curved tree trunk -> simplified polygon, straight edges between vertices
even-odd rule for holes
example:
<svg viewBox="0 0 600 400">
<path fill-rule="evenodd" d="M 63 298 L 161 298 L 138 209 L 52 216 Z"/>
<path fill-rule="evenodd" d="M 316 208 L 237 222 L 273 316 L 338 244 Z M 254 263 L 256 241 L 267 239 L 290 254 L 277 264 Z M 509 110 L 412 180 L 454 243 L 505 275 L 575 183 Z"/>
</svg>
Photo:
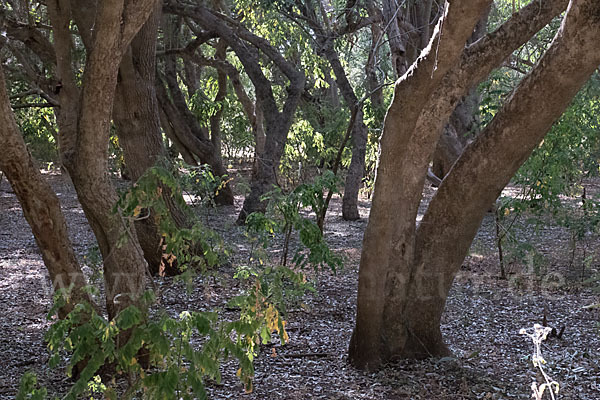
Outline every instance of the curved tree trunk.
<svg viewBox="0 0 600 400">
<path fill-rule="evenodd" d="M 120 214 L 113 212 L 118 196 L 108 174 L 108 146 L 111 116 L 119 66 L 123 55 L 133 38 L 152 12 L 156 3 L 150 0 L 133 4 L 108 0 L 99 4 L 97 9 L 88 10 L 94 17 L 94 28 L 85 69 L 81 94 L 76 85 L 71 63 L 71 38 L 69 29 L 71 18 L 71 7 L 67 0 L 49 0 L 48 9 L 52 23 L 57 59 L 57 74 L 63 85 L 60 95 L 61 107 L 58 119 L 61 142 L 61 156 L 74 184 L 80 203 L 96 237 L 104 262 L 105 291 L 108 315 L 111 319 L 129 305 L 138 304 L 144 289 L 147 266 L 137 239 L 136 232 Z M 124 12 L 129 18 L 123 20 Z"/>
<path fill-rule="evenodd" d="M 237 220 L 241 224 L 245 223 L 246 217 L 254 211 L 264 212 L 267 205 L 266 201 L 261 200 L 262 196 L 277 185 L 277 170 L 284 151 L 289 129 L 293 121 L 294 115 L 304 87 L 305 77 L 294 65 L 283 57 L 278 50 L 272 46 L 265 40 L 253 34 L 238 22 L 218 13 L 210 11 L 202 6 L 190 6 L 171 3 L 164 8 L 176 14 L 191 18 L 209 32 L 216 34 L 230 46 L 238 57 L 254 86 L 257 100 L 260 104 L 264 119 L 265 137 L 265 143 L 264 152 L 257 155 L 258 159 L 252 177 L 250 194 L 246 198 Z M 289 79 L 290 83 L 286 91 L 288 95 L 280 112 L 273 92 L 271 83 L 264 75 L 261 64 L 256 51 L 252 50 L 253 46 L 257 48 Z"/>
<path fill-rule="evenodd" d="M 165 8 L 170 11 L 193 19 L 209 32 L 213 32 L 228 44 L 234 51 L 243 65 L 255 88 L 257 102 L 260 104 L 264 119 L 265 141 L 264 153 L 257 153 L 257 162 L 252 177 L 250 194 L 246 198 L 238 218 L 238 223 L 244 223 L 249 214 L 256 211 L 264 212 L 268 203 L 260 198 L 277 184 L 277 170 L 284 151 L 287 135 L 303 90 L 305 79 L 302 73 L 265 40 L 251 33 L 240 24 L 226 17 L 211 12 L 202 6 L 188 6 L 177 4 L 170 4 Z M 246 43 L 256 46 L 277 66 L 290 81 L 285 102 L 280 112 L 273 92 L 271 83 L 264 75 L 258 56 Z"/>
<path fill-rule="evenodd" d="M 351 362 L 359 368 L 375 369 L 383 362 L 400 357 L 424 357 L 448 354 L 440 332 L 439 321 L 445 300 L 444 290 L 449 287 L 453 276 L 443 271 L 446 246 L 462 247 L 455 242 L 463 240 L 462 227 L 480 224 L 476 217 L 464 213 L 465 221 L 452 217 L 442 224 L 435 218 L 424 218 L 417 233 L 415 221 L 428 164 L 442 129 L 459 99 L 525 41 L 565 8 L 566 0 L 552 0 L 542 3 L 532 2 L 497 29 L 463 51 L 463 47 L 482 12 L 491 2 L 483 0 L 477 2 L 453 1 L 442 18 L 442 33 L 438 40 L 436 31 L 431 41 L 438 41 L 434 59 L 431 52 L 425 54 L 411 67 L 412 71 L 397 83 L 395 96 L 386 119 L 371 215 L 365 236 L 360 268 L 356 326 L 351 340 L 349 352 Z M 486 166 L 485 157 L 490 155 L 492 147 L 480 148 L 481 157 L 475 170 L 493 174 L 497 171 Z M 475 185 L 465 178 L 465 185 L 475 192 L 489 190 L 488 182 L 484 180 Z M 441 258 L 429 263 L 428 252 L 443 238 L 444 250 L 434 253 Z M 428 241 L 431 230 L 438 230 L 442 236 L 436 241 Z M 454 194 L 461 197 L 459 208 L 466 208 L 463 193 L 458 189 Z M 444 214 L 448 204 L 443 202 L 436 215 Z M 550 110 L 556 119 L 558 110 Z M 420 93 L 409 98 L 408 93 Z"/>
<path fill-rule="evenodd" d="M 86 280 L 77 261 L 68 233 L 66 222 L 61 210 L 58 198 L 36 167 L 19 130 L 7 95 L 4 74 L 0 67 L 0 148 L 4 149 L 0 161 L 0 169 L 7 177 L 22 207 L 24 215 L 31 228 L 52 282 L 54 290 L 70 290 L 71 301 L 59 310 L 59 317 L 63 318 L 72 310 L 75 305 L 84 301 L 93 304 L 89 295 L 82 290 L 86 285 Z"/>
<path fill-rule="evenodd" d="M 207 132 L 204 132 L 188 108 L 182 93 L 179 88 L 175 86 L 176 78 L 165 77 L 167 81 L 175 79 L 168 85 L 171 95 L 174 100 L 172 101 L 163 83 L 159 80 L 156 86 L 156 93 L 163 118 L 162 123 L 168 137 L 176 143 L 178 147 L 183 150 L 183 154 L 188 154 L 187 157 L 194 156 L 203 164 L 208 164 L 215 175 L 220 176 L 226 175 L 227 171 L 224 167 L 220 152 L 215 146 L 208 138 Z M 234 197 L 230 185 L 226 185 L 216 198 L 217 203 L 223 205 L 232 205 Z M 194 161 L 191 165 L 198 164 Z"/>
<path fill-rule="evenodd" d="M 165 60 L 165 72 L 164 79 L 169 91 L 165 90 L 163 82 L 157 81 L 157 95 L 165 117 L 165 122 L 169 124 L 165 129 L 166 133 L 177 136 L 174 140 L 184 146 L 187 152 L 196 156 L 204 164 L 208 164 L 215 175 L 220 176 L 228 175 L 224 166 L 221 154 L 220 133 L 221 112 L 218 112 L 205 123 L 211 128 L 211 132 L 200 124 L 190 110 L 183 94 L 179 86 L 175 54 L 168 54 Z M 234 200 L 231 185 L 226 184 L 219 192 L 214 201 L 221 205 L 232 205 Z M 220 92 L 220 97 L 213 100 L 216 102 L 221 101 L 225 96 Z M 178 40 L 175 33 L 169 30 L 167 35 L 175 35 L 174 40 Z"/>
<path fill-rule="evenodd" d="M 414 275 L 414 281 L 425 282 L 418 293 L 414 291 L 407 306 L 407 322 L 416 338 L 427 343 L 432 336 L 439 337 L 439 323 L 452 282 L 462 263 L 485 214 L 518 169 L 527 159 L 569 104 L 578 91 L 600 64 L 600 26 L 598 18 L 600 6 L 595 0 L 572 2 L 562 27 L 550 48 L 532 71 L 515 90 L 507 103 L 490 123 L 465 151 L 438 190 L 425 214 L 417 232 L 415 265 L 419 266 Z M 414 342 L 413 349 L 422 355 L 427 350 Z M 417 315 L 409 310 L 427 310 L 429 318 L 424 319 L 421 312 Z M 446 229 L 434 228 L 441 226 Z"/>
</svg>

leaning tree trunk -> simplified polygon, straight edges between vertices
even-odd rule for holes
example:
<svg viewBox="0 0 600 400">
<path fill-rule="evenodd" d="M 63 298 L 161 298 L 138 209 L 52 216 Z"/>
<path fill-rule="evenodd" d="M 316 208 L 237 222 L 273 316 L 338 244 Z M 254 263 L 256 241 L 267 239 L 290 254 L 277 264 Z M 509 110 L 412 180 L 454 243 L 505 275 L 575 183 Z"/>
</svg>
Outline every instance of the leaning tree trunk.
<svg viewBox="0 0 600 400">
<path fill-rule="evenodd" d="M 119 69 L 119 80 L 117 85 L 113 110 L 113 119 L 115 123 L 127 170 L 132 180 L 137 181 L 143 174 L 166 158 L 166 154 L 162 139 L 155 88 L 156 67 L 155 63 L 156 37 L 160 16 L 158 5 L 156 10 L 133 40 L 129 50 L 124 56 Z M 135 221 L 135 230 L 150 271 L 154 275 L 159 274 L 162 260 L 161 234 L 158 230 L 157 222 L 154 215 L 154 210 L 149 210 L 151 217 Z M 162 198 L 171 213 L 167 218 L 172 218 L 175 224 L 180 227 L 186 226 L 186 216 L 173 200 L 171 191 L 162 184 Z M 171 275 L 178 273 L 177 266 L 164 262 L 165 269 L 163 273 Z"/>
<path fill-rule="evenodd" d="M 373 369 L 388 360 L 403 356 L 407 333 L 399 314 L 406 300 L 409 278 L 414 256 L 415 220 L 428 165 L 438 132 L 430 132 L 428 137 L 415 139 L 414 135 L 417 125 L 425 119 L 439 117 L 432 113 L 422 114 L 445 74 L 457 64 L 464 46 L 484 8 L 489 4 L 489 0 L 479 0 L 470 5 L 465 1 L 447 4 L 431 41 L 438 41 L 435 51 L 431 51 L 431 45 L 396 85 L 394 98 L 386 116 L 380 148 L 380 156 L 369 222 L 365 234 L 360 265 L 356 325 L 350 344 L 350 358 L 352 363 L 361 368 Z M 445 354 L 445 348 L 431 348 L 433 354 Z"/>
<path fill-rule="evenodd" d="M 550 0 L 543 3 L 533 2 L 514 15 L 498 29 L 462 51 L 464 45 L 475 23 L 490 2 L 482 0 L 477 2 L 457 1 L 447 8 L 432 38 L 436 43 L 435 57 L 428 51 L 414 64 L 404 78 L 397 83 L 395 96 L 386 118 L 371 215 L 365 235 L 360 268 L 356 326 L 350 344 L 349 355 L 353 364 L 363 369 L 375 369 L 383 362 L 400 357 L 418 357 L 448 354 L 448 350 L 441 337 L 435 305 L 440 306 L 428 295 L 447 282 L 437 278 L 438 271 L 430 271 L 433 284 L 423 280 L 421 255 L 425 254 L 418 243 L 424 236 L 416 230 L 416 218 L 427 167 L 442 129 L 458 101 L 469 89 L 486 76 L 509 55 L 565 8 L 566 0 Z M 425 219 L 419 229 L 439 229 L 445 232 L 446 227 Z M 450 246 L 461 236 L 457 233 L 446 245 Z M 473 190 L 486 190 L 486 182 L 481 182 L 482 186 Z M 443 31 L 438 39 L 440 23 Z M 453 220 L 449 225 L 461 223 Z M 420 93 L 409 98 L 410 93 Z"/>
<path fill-rule="evenodd" d="M 58 119 L 61 142 L 61 156 L 74 184 L 80 203 L 96 237 L 104 261 L 105 294 L 109 319 L 113 318 L 122 310 L 130 305 L 139 305 L 139 299 L 144 290 L 147 266 L 134 229 L 120 213 L 114 211 L 118 196 L 108 174 L 108 144 L 112 109 L 119 66 L 123 55 L 135 35 L 155 8 L 155 2 L 151 0 L 134 3 L 108 0 L 98 4 L 97 9 L 87 10 L 94 15 L 93 32 L 83 78 L 82 90 L 80 96 L 74 77 L 71 64 L 71 40 L 70 31 L 71 7 L 67 0 L 50 0 L 48 6 L 53 28 L 57 58 L 57 74 L 63 85 L 60 95 L 61 108 Z"/>
<path fill-rule="evenodd" d="M 58 198 L 36 167 L 23 139 L 14 117 L 6 90 L 4 74 L 0 67 L 0 148 L 4 149 L 0 161 L 0 169 L 7 177 L 22 207 L 24 215 L 31 228 L 55 290 L 70 290 L 70 301 L 59 310 L 59 317 L 63 318 L 72 310 L 75 305 L 83 301 L 92 302 L 88 294 L 82 290 L 86 285 L 86 281 L 77 260 L 69 238 L 65 219 L 60 207 Z"/>
<path fill-rule="evenodd" d="M 508 102 L 459 159 L 436 193 L 417 231 L 414 282 L 406 309 L 406 322 L 412 333 L 406 347 L 411 349 L 417 356 L 427 355 L 427 345 L 432 341 L 440 341 L 439 325 L 450 286 L 464 259 L 486 212 L 516 172 L 542 140 L 553 124 L 564 111 L 578 91 L 600 64 L 600 4 L 593 0 L 572 2 L 562 27 L 550 48 L 532 71 L 520 84 L 513 93 Z M 429 317 L 423 319 L 423 309 Z"/>
</svg>

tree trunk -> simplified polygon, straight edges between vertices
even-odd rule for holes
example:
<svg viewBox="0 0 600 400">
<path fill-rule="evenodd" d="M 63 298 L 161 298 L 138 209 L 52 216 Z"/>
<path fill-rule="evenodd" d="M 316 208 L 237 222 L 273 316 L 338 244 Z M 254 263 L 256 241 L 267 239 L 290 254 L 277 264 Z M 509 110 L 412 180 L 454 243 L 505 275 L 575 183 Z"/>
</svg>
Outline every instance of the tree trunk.
<svg viewBox="0 0 600 400">
<path fill-rule="evenodd" d="M 379 367 L 381 363 L 404 355 L 407 332 L 399 313 L 403 310 L 408 292 L 408 279 L 414 255 L 415 221 L 428 165 L 438 133 L 429 133 L 429 137 L 414 137 L 416 126 L 425 118 L 438 118 L 435 114 L 421 114 L 447 72 L 458 64 L 462 50 L 484 8 L 490 4 L 489 0 L 447 3 L 430 42 L 436 42 L 436 51 L 424 51 L 422 55 L 396 85 L 394 98 L 386 116 L 375 188 L 369 222 L 365 233 L 359 273 L 356 326 L 351 339 L 349 354 L 351 362 L 359 368 L 372 369 Z M 444 348 L 436 348 L 440 353 L 446 353 Z"/>
<path fill-rule="evenodd" d="M 107 1 L 100 3 L 97 9 L 88 10 L 94 15 L 94 29 L 83 78 L 83 87 L 80 95 L 74 79 L 71 63 L 71 39 L 69 30 L 71 11 L 69 2 L 61 0 L 50 0 L 48 8 L 54 30 L 58 77 L 64 86 L 60 94 L 61 110 L 58 116 L 59 128 L 62 141 L 61 148 L 62 159 L 73 181 L 80 203 L 96 237 L 104 262 L 105 291 L 108 315 L 111 319 L 129 305 L 137 304 L 144 289 L 147 265 L 137 239 L 136 232 L 120 214 L 113 211 L 118 198 L 116 191 L 111 182 L 108 171 L 108 144 L 112 109 L 119 66 L 123 55 L 133 38 L 154 9 L 155 2 L 150 0 L 133 3 L 129 2 Z"/>
<path fill-rule="evenodd" d="M 438 190 L 425 215 L 417 232 L 415 265 L 419 266 L 414 277 L 415 281 L 428 282 L 417 292 L 413 290 L 407 310 L 426 310 L 429 316 L 427 325 L 422 323 L 423 317 L 413 312 L 407 312 L 407 321 L 415 335 L 421 340 L 439 332 L 439 324 L 449 290 L 485 214 L 518 169 L 527 159 L 569 104 L 578 91 L 600 64 L 600 27 L 598 20 L 600 5 L 596 0 L 572 2 L 562 26 L 551 46 L 535 68 L 517 87 L 507 103 L 484 130 L 465 151 Z M 413 346 L 418 352 L 423 353 L 423 347 Z"/>
<path fill-rule="evenodd" d="M 163 145 L 155 89 L 156 68 L 155 63 L 156 36 L 160 15 L 158 4 L 156 10 L 133 40 L 129 50 L 124 56 L 121 62 L 113 110 L 113 117 L 124 156 L 126 167 L 131 179 L 135 182 L 147 171 L 167 156 Z M 161 235 L 151 209 L 151 218 L 135 221 L 135 229 L 150 271 L 154 275 L 159 273 L 163 252 L 161 246 Z M 170 190 L 162 185 L 162 197 L 170 212 L 170 216 L 179 227 L 186 227 L 186 218 L 183 212 L 173 201 Z M 178 272 L 176 267 L 168 268 L 164 272 L 170 276 Z"/>
<path fill-rule="evenodd" d="M 435 150 L 433 158 L 433 171 L 436 176 L 443 179 L 462 152 L 467 143 L 478 133 L 480 124 L 479 113 L 480 96 L 475 87 L 471 88 L 468 94 L 463 97 L 454 110 Z M 472 44 L 481 38 L 486 34 L 488 17 L 492 8 L 488 8 L 481 19 L 476 26 L 468 44 Z"/>
<path fill-rule="evenodd" d="M 386 119 L 371 216 L 365 236 L 360 268 L 357 319 L 349 350 L 351 361 L 360 368 L 374 369 L 383 362 L 400 357 L 424 357 L 448 354 L 439 325 L 448 289 L 486 210 L 529 153 L 520 147 L 532 138 L 518 136 L 523 118 L 534 121 L 526 124 L 527 132 L 533 131 L 537 143 L 591 72 L 598 63 L 597 50 L 591 45 L 598 36 L 598 27 L 579 15 L 598 13 L 598 7 L 590 0 L 575 6 L 575 17 L 569 17 L 554 42 L 553 48 L 540 63 L 538 71 L 554 71 L 550 73 L 533 73 L 512 97 L 511 101 L 496 119 L 497 140 L 484 141 L 485 133 L 469 148 L 478 149 L 468 167 L 459 167 L 460 160 L 447 178 L 454 176 L 462 185 L 451 184 L 452 180 L 442 183 L 417 231 L 415 221 L 428 162 L 435 146 L 436 139 L 459 99 L 477 82 L 503 61 L 508 55 L 564 9 L 566 2 L 558 0 L 541 3 L 533 2 L 514 15 L 497 30 L 465 49 L 457 64 L 454 60 L 480 14 L 490 2 L 453 2 L 442 20 L 442 33 L 437 46 L 437 61 L 431 61 L 430 52 L 413 64 L 413 71 L 397 84 L 395 97 Z M 536 98 L 551 103 L 543 112 L 548 114 L 538 122 Z M 564 83 L 559 98 L 544 93 L 557 81 Z M 408 91 L 422 94 L 409 100 L 402 96 Z M 444 201 L 445 193 L 452 193 L 455 201 Z M 572 73 L 564 64 L 582 72 Z M 431 62 L 437 63 L 437 68 L 431 73 Z M 517 100 L 522 93 L 529 101 Z M 460 159 L 471 159 L 466 151 Z M 438 41 L 437 32 L 431 41 Z"/>
<path fill-rule="evenodd" d="M 406 49 L 403 42 L 401 32 L 399 26 L 399 7 L 398 3 L 392 0 L 383 0 L 383 6 L 382 10 L 383 16 L 383 22 L 382 24 L 387 35 L 389 44 L 392 61 L 392 64 L 396 78 L 402 77 L 406 71 L 406 63 L 405 57 Z"/>
<path fill-rule="evenodd" d="M 443 179 L 457 159 L 459 158 L 463 150 L 463 146 L 458 137 L 455 127 L 452 123 L 446 124 L 446 126 L 437 144 L 433 157 L 433 165 L 432 172 L 438 177 L 443 180 Z"/>
<path fill-rule="evenodd" d="M 345 101 L 350 109 L 359 108 L 355 111 L 355 117 L 351 132 L 352 140 L 352 155 L 351 162 L 345 183 L 342 207 L 342 215 L 345 220 L 356 220 L 360 218 L 358 210 L 358 196 L 364 172 L 365 166 L 366 145 L 368 136 L 368 130 L 364 122 L 363 117 L 362 102 L 361 105 L 347 77 L 338 55 L 334 47 L 333 35 L 326 36 L 322 35 L 317 41 L 321 47 L 321 51 L 330 64 L 335 75 L 335 81 Z"/>
<path fill-rule="evenodd" d="M 351 162 L 347 173 L 342 201 L 342 217 L 346 220 L 356 220 L 360 218 L 358 207 L 358 196 L 364 174 L 365 166 L 366 148 L 368 136 L 368 130 L 363 120 L 363 115 L 362 106 L 357 104 L 355 107 L 361 107 L 356 113 L 356 118 L 352 132 L 352 153 Z"/>
<path fill-rule="evenodd" d="M 62 289 L 66 290 L 70 289 L 70 300 L 64 307 L 59 310 L 59 317 L 63 318 L 72 310 L 74 305 L 86 301 L 92 304 L 91 298 L 82 290 L 86 285 L 86 281 L 77 260 L 68 234 L 66 222 L 61 210 L 59 201 L 56 195 L 44 179 L 35 164 L 25 144 L 14 117 L 6 90 L 4 74 L 0 67 L 0 148 L 4 149 L 0 162 L 0 169 L 7 177 L 22 207 L 24 215 L 31 228 L 55 290 Z"/>
</svg>

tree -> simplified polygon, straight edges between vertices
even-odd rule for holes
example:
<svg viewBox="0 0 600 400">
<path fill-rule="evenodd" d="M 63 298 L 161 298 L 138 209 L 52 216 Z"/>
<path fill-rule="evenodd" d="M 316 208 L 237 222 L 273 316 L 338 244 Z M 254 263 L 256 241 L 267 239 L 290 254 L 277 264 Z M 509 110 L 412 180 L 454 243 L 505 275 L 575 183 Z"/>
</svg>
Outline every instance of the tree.
<svg viewBox="0 0 600 400">
<path fill-rule="evenodd" d="M 352 7 L 346 7 L 345 12 L 338 17 L 330 17 L 323 7 L 318 7 L 311 0 L 307 0 L 303 2 L 297 1 L 296 4 L 302 15 L 295 15 L 294 8 L 290 6 L 284 13 L 298 23 L 305 20 L 313 34 L 315 51 L 328 61 L 335 76 L 335 82 L 347 105 L 351 111 L 351 122 L 350 133 L 352 140 L 352 157 L 346 180 L 343 199 L 342 215 L 345 220 L 356 220 L 360 218 L 358 210 L 358 196 L 364 172 L 366 148 L 368 135 L 368 129 L 364 121 L 363 102 L 359 100 L 345 70 L 335 46 L 335 40 L 344 35 L 353 34 L 362 28 L 376 23 L 379 19 L 377 14 L 364 18 L 358 18 Z M 377 92 L 378 88 L 373 88 L 373 92 Z M 345 17 L 343 22 L 341 17 Z"/>
<path fill-rule="evenodd" d="M 177 54 L 194 55 L 198 47 L 215 36 L 211 33 L 203 32 L 183 49 L 178 49 L 177 45 L 181 40 L 182 22 L 180 17 L 172 18 L 165 17 L 165 37 L 164 42 L 176 48 L 165 51 L 164 58 L 164 74 L 160 74 L 161 78 L 157 84 L 157 91 L 160 105 L 163 116 L 163 126 L 169 137 L 177 143 L 180 150 L 184 154 L 188 154 L 187 159 L 192 165 L 197 165 L 196 157 L 201 163 L 210 165 L 214 174 L 220 176 L 226 175 L 227 171 L 223 164 L 221 152 L 221 119 L 223 111 L 222 102 L 227 92 L 227 80 L 225 75 L 218 78 L 218 92 L 210 102 L 214 104 L 216 110 L 203 121 L 199 121 L 188 106 L 193 96 L 198 96 L 202 94 L 197 87 L 196 76 L 188 76 L 184 80 L 187 86 L 189 98 L 185 97 L 179 85 L 178 77 Z M 234 198 L 231 185 L 225 184 L 215 199 L 218 204 L 225 205 L 233 205 Z M 191 71 L 190 58 L 183 58 L 184 71 Z M 225 56 L 226 46 L 221 42 L 220 49 L 217 53 L 221 56 Z"/>
<path fill-rule="evenodd" d="M 147 266 L 135 232 L 121 214 L 113 211 L 119 197 L 108 175 L 108 145 L 112 110 L 120 63 L 132 40 L 154 10 L 156 2 L 152 0 L 134 1 L 105 1 L 99 4 L 93 15 L 86 14 L 81 18 L 92 18 L 93 23 L 83 23 L 76 13 L 81 10 L 76 2 L 71 3 L 66 0 L 53 0 L 48 2 L 48 11 L 53 29 L 54 48 L 56 56 L 56 74 L 61 86 L 59 95 L 60 105 L 57 121 L 59 126 L 61 159 L 73 182 L 81 205 L 95 235 L 103 258 L 107 315 L 112 318 L 129 305 L 137 304 L 144 289 Z M 72 39 L 70 29 L 73 16 L 83 37 L 90 34 L 91 45 L 88 51 L 81 88 L 78 86 L 72 62 Z"/>
<path fill-rule="evenodd" d="M 170 1 L 165 8 L 170 12 L 193 19 L 205 30 L 213 33 L 223 39 L 236 54 L 253 84 L 255 90 L 257 101 L 260 105 L 264 121 L 265 137 L 265 144 L 263 152 L 257 154 L 257 160 L 252 177 L 250 194 L 246 198 L 238 218 L 238 223 L 244 223 L 249 214 L 256 211 L 265 211 L 267 203 L 261 198 L 277 184 L 277 171 L 284 150 L 288 132 L 291 125 L 302 93 L 304 89 L 305 79 L 304 74 L 289 61 L 281 55 L 279 51 L 263 38 L 259 37 L 248 30 L 240 23 L 222 13 L 200 6 L 189 6 Z M 285 76 L 289 80 L 284 103 L 280 111 L 273 90 L 273 83 L 266 77 L 261 64 L 259 53 L 264 54 Z"/>
<path fill-rule="evenodd" d="M 134 38 L 129 48 L 124 54 L 120 65 L 112 115 L 129 178 L 135 182 L 153 167 L 160 163 L 166 163 L 167 156 L 163 143 L 155 86 L 156 68 L 156 50 L 157 32 L 161 14 L 161 4 L 157 2 L 151 16 Z M 154 275 L 159 274 L 162 264 L 164 268 L 163 273 L 171 275 L 180 272 L 176 264 L 162 262 L 163 250 L 161 244 L 162 237 L 154 218 L 155 210 L 148 210 L 150 217 L 135 221 L 135 230 L 150 271 Z M 169 216 L 179 228 L 189 225 L 188 219 L 174 201 L 171 191 L 165 185 L 160 185 L 163 200 L 170 212 Z M 95 8 L 94 4 L 90 4 L 86 11 L 94 12 Z"/>
<path fill-rule="evenodd" d="M 565 5 L 562 1 L 533 2 L 515 14 L 498 29 L 468 47 L 463 47 L 490 1 L 455 1 L 448 3 L 428 48 L 396 85 L 394 99 L 386 117 L 370 220 L 365 235 L 360 267 L 356 325 L 350 342 L 349 355 L 353 364 L 363 369 L 375 369 L 383 362 L 402 357 L 425 357 L 449 354 L 441 334 L 440 321 L 449 289 L 486 211 L 585 82 L 600 63 L 598 19 L 600 4 L 592 0 L 572 0 L 560 29 L 550 47 L 529 75 L 524 78 L 502 109 L 461 156 L 440 186 L 418 227 L 415 222 L 428 164 L 443 126 L 458 101 L 474 83 L 485 76 L 514 50 L 562 10 Z"/>
<path fill-rule="evenodd" d="M 45 264 L 47 268 L 55 290 L 71 290 L 71 301 L 59 311 L 62 318 L 72 310 L 73 306 L 85 300 L 91 303 L 89 296 L 82 290 L 87 284 L 76 257 L 68 235 L 67 226 L 58 198 L 44 179 L 35 164 L 27 148 L 16 123 L 6 90 L 3 70 L 0 68 L 0 145 L 4 150 L 0 162 L 0 169 L 7 177 L 22 207 L 24 215 L 31 228 Z"/>
</svg>

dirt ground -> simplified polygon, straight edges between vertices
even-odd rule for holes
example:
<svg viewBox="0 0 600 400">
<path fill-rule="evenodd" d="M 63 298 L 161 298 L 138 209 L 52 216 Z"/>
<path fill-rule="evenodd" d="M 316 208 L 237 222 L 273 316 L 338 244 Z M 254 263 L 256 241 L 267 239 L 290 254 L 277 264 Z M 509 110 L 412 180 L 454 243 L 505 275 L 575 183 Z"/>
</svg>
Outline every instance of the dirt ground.
<svg viewBox="0 0 600 400">
<path fill-rule="evenodd" d="M 357 277 L 361 243 L 370 203 L 361 201 L 361 221 L 345 222 L 340 217 L 340 200 L 335 197 L 327 221 L 326 237 L 332 248 L 346 258 L 345 267 L 336 274 L 324 271 L 315 278 L 316 293 L 303 299 L 304 306 L 291 310 L 288 316 L 289 343 L 284 346 L 274 344 L 264 347 L 255 363 L 254 392 L 247 395 L 235 376 L 236 366 L 231 362 L 224 362 L 222 383 L 207 382 L 212 399 L 432 399 L 531 399 L 530 385 L 537 376 L 531 364 L 532 343 L 518 331 L 542 322 L 545 309 L 551 326 L 565 326 L 563 338 L 546 341 L 542 347 L 549 373 L 561 386 L 559 399 L 600 399 L 600 310 L 584 307 L 600 302 L 591 285 L 582 284 L 584 279 L 600 270 L 600 246 L 594 238 L 581 242 L 573 255 L 568 233 L 556 226 L 533 227 L 521 226 L 519 233 L 537 244 L 544 261 L 535 274 L 527 274 L 527 266 L 516 263 L 508 264 L 509 279 L 500 281 L 495 240 L 495 227 L 493 213 L 486 217 L 450 294 L 441 329 L 455 356 L 435 360 L 399 362 L 369 374 L 355 370 L 347 363 L 346 352 L 354 321 Z M 14 399 L 21 375 L 28 370 L 36 371 L 41 383 L 60 393 L 70 384 L 63 371 L 47 369 L 48 356 L 43 337 L 49 325 L 45 317 L 51 305 L 50 282 L 31 233 L 13 193 L 5 179 L 0 184 L 0 359 L 0 399 Z M 162 305 L 172 312 L 220 304 L 231 290 L 226 281 L 197 277 L 197 290 L 190 294 L 167 277 L 157 281 Z M 69 181 L 58 174 L 47 174 L 48 179 L 61 200 L 76 251 L 84 265 L 94 241 Z M 241 229 L 234 224 L 242 199 L 237 197 L 235 207 L 223 207 L 209 214 L 210 225 L 234 248 L 233 264 L 247 256 L 248 247 Z M 434 189 L 425 188 L 426 197 L 430 197 Z"/>
</svg>

